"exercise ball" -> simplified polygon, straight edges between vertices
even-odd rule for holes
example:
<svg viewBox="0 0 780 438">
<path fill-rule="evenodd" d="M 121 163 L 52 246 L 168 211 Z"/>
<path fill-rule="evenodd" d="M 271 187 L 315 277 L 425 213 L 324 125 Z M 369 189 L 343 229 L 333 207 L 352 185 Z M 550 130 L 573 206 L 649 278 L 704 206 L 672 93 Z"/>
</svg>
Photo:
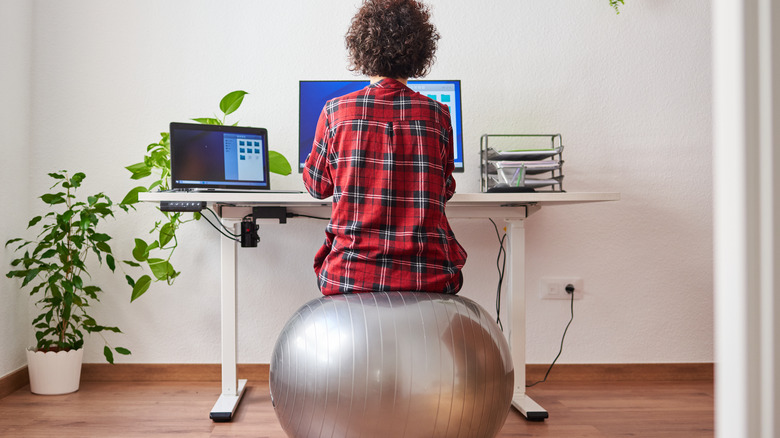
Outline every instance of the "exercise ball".
<svg viewBox="0 0 780 438">
<path fill-rule="evenodd" d="M 302 306 L 285 325 L 275 345 L 270 366 L 270 389 L 273 406 L 283 429 L 291 437 L 367 437 L 372 438 L 431 437 L 494 437 L 502 427 L 510 409 L 514 382 L 514 370 L 508 345 L 498 326 L 481 306 L 469 299 L 453 295 L 405 292 L 377 292 L 320 297 Z"/>
</svg>

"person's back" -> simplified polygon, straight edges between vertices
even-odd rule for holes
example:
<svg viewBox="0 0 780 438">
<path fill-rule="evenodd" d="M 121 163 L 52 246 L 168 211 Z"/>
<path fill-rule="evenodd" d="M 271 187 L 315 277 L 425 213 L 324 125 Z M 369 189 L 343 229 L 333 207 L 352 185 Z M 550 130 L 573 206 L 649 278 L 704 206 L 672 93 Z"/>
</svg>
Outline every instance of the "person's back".
<svg viewBox="0 0 780 438">
<path fill-rule="evenodd" d="M 328 101 L 320 117 L 312 152 L 306 161 L 303 176 L 307 190 L 318 199 L 333 196 L 332 216 L 326 230 L 326 241 L 315 257 L 315 269 L 322 294 L 381 291 L 417 291 L 455 293 L 462 287 L 461 271 L 467 255 L 455 239 L 445 215 L 445 203 L 454 194 L 452 128 L 447 107 L 406 87 L 402 63 L 399 80 L 383 77 L 398 71 L 392 66 L 386 71 L 375 71 L 364 64 L 382 59 L 360 59 L 361 69 L 372 77 L 372 84 L 365 89 Z M 410 64 L 411 71 L 424 70 L 431 61 L 438 35 L 428 21 L 427 10 L 416 1 L 375 1 L 366 2 L 354 20 L 350 31 L 355 40 L 360 40 L 366 26 L 383 27 L 385 23 L 376 23 L 377 11 L 390 16 L 411 12 L 413 25 L 423 28 L 423 37 L 433 41 L 433 48 L 428 47 L 424 63 Z M 362 55 L 358 48 L 351 48 L 354 62 Z"/>
</svg>

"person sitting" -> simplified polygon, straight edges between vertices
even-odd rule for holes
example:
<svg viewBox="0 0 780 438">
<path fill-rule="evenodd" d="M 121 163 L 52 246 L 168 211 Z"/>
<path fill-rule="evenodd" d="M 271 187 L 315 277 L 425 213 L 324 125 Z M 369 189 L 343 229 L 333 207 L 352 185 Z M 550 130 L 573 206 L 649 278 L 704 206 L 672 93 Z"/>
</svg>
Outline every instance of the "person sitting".
<svg viewBox="0 0 780 438">
<path fill-rule="evenodd" d="M 455 193 L 453 134 L 448 106 L 413 91 L 406 86 L 408 78 L 425 76 L 431 67 L 440 36 L 431 21 L 429 8 L 417 0 L 366 0 L 353 18 L 346 37 L 351 69 L 370 77 L 370 85 L 363 89 L 328 101 L 320 114 L 311 155 L 307 157 L 303 171 L 304 184 L 311 195 L 320 200 L 332 196 L 332 212 L 324 243 L 315 256 L 314 267 L 320 291 L 325 295 L 381 291 L 416 291 L 455 294 L 461 289 L 463 282 L 462 269 L 468 256 L 456 239 L 445 214 L 445 204 Z"/>
</svg>

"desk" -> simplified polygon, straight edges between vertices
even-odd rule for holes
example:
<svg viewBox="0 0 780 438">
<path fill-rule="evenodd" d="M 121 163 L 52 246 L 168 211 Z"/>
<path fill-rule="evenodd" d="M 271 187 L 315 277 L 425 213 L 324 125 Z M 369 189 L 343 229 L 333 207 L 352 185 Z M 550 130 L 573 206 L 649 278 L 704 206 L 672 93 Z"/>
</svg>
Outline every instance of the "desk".
<svg viewBox="0 0 780 438">
<path fill-rule="evenodd" d="M 543 206 L 571 204 L 619 200 L 619 193 L 588 193 L 549 192 L 545 193 L 456 193 L 446 206 L 447 218 L 502 218 L 507 226 L 507 265 L 508 271 L 506 287 L 509 308 L 508 319 L 508 341 L 511 349 L 515 375 L 515 385 L 512 405 L 530 420 L 542 420 L 548 416 L 547 412 L 525 394 L 526 370 L 526 346 L 525 331 L 526 319 L 525 296 L 525 239 L 524 220 Z M 222 393 L 209 416 L 215 421 L 230 421 L 242 397 L 247 381 L 237 377 L 236 264 L 238 243 L 227 239 L 221 239 L 221 332 L 222 354 Z M 213 206 L 220 216 L 223 224 L 237 231 L 237 226 L 243 217 L 252 212 L 253 206 L 285 207 L 289 213 L 317 216 L 329 216 L 331 200 L 317 200 L 305 193 L 231 193 L 155 192 L 139 194 L 139 200 L 148 202 L 175 201 L 206 202 Z"/>
</svg>

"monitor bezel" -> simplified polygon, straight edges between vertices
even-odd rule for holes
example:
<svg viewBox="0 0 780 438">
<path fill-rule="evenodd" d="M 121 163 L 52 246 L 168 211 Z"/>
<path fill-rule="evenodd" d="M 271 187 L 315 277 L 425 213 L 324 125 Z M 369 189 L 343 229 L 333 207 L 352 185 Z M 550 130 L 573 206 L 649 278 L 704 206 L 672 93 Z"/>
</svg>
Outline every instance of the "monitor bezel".
<svg viewBox="0 0 780 438">
<path fill-rule="evenodd" d="M 465 151 L 463 130 L 462 126 L 463 110 L 462 106 L 461 79 L 415 79 L 413 80 L 408 80 L 408 83 L 453 83 L 456 87 L 456 93 L 457 105 L 460 110 L 456 113 L 452 123 L 456 128 L 459 134 L 453 143 L 455 148 L 460 150 L 461 162 L 455 162 L 454 173 L 463 173 L 465 169 Z M 301 134 L 300 130 L 301 116 L 301 98 L 302 100 L 301 89 L 303 83 L 360 83 L 366 86 L 370 84 L 370 80 L 361 80 L 350 79 L 346 80 L 299 80 L 299 106 L 298 153 L 299 157 L 298 164 L 298 172 L 302 174 L 306 157 L 302 156 L 301 151 Z M 309 145 L 309 152 L 310 150 L 313 145 Z"/>
</svg>

